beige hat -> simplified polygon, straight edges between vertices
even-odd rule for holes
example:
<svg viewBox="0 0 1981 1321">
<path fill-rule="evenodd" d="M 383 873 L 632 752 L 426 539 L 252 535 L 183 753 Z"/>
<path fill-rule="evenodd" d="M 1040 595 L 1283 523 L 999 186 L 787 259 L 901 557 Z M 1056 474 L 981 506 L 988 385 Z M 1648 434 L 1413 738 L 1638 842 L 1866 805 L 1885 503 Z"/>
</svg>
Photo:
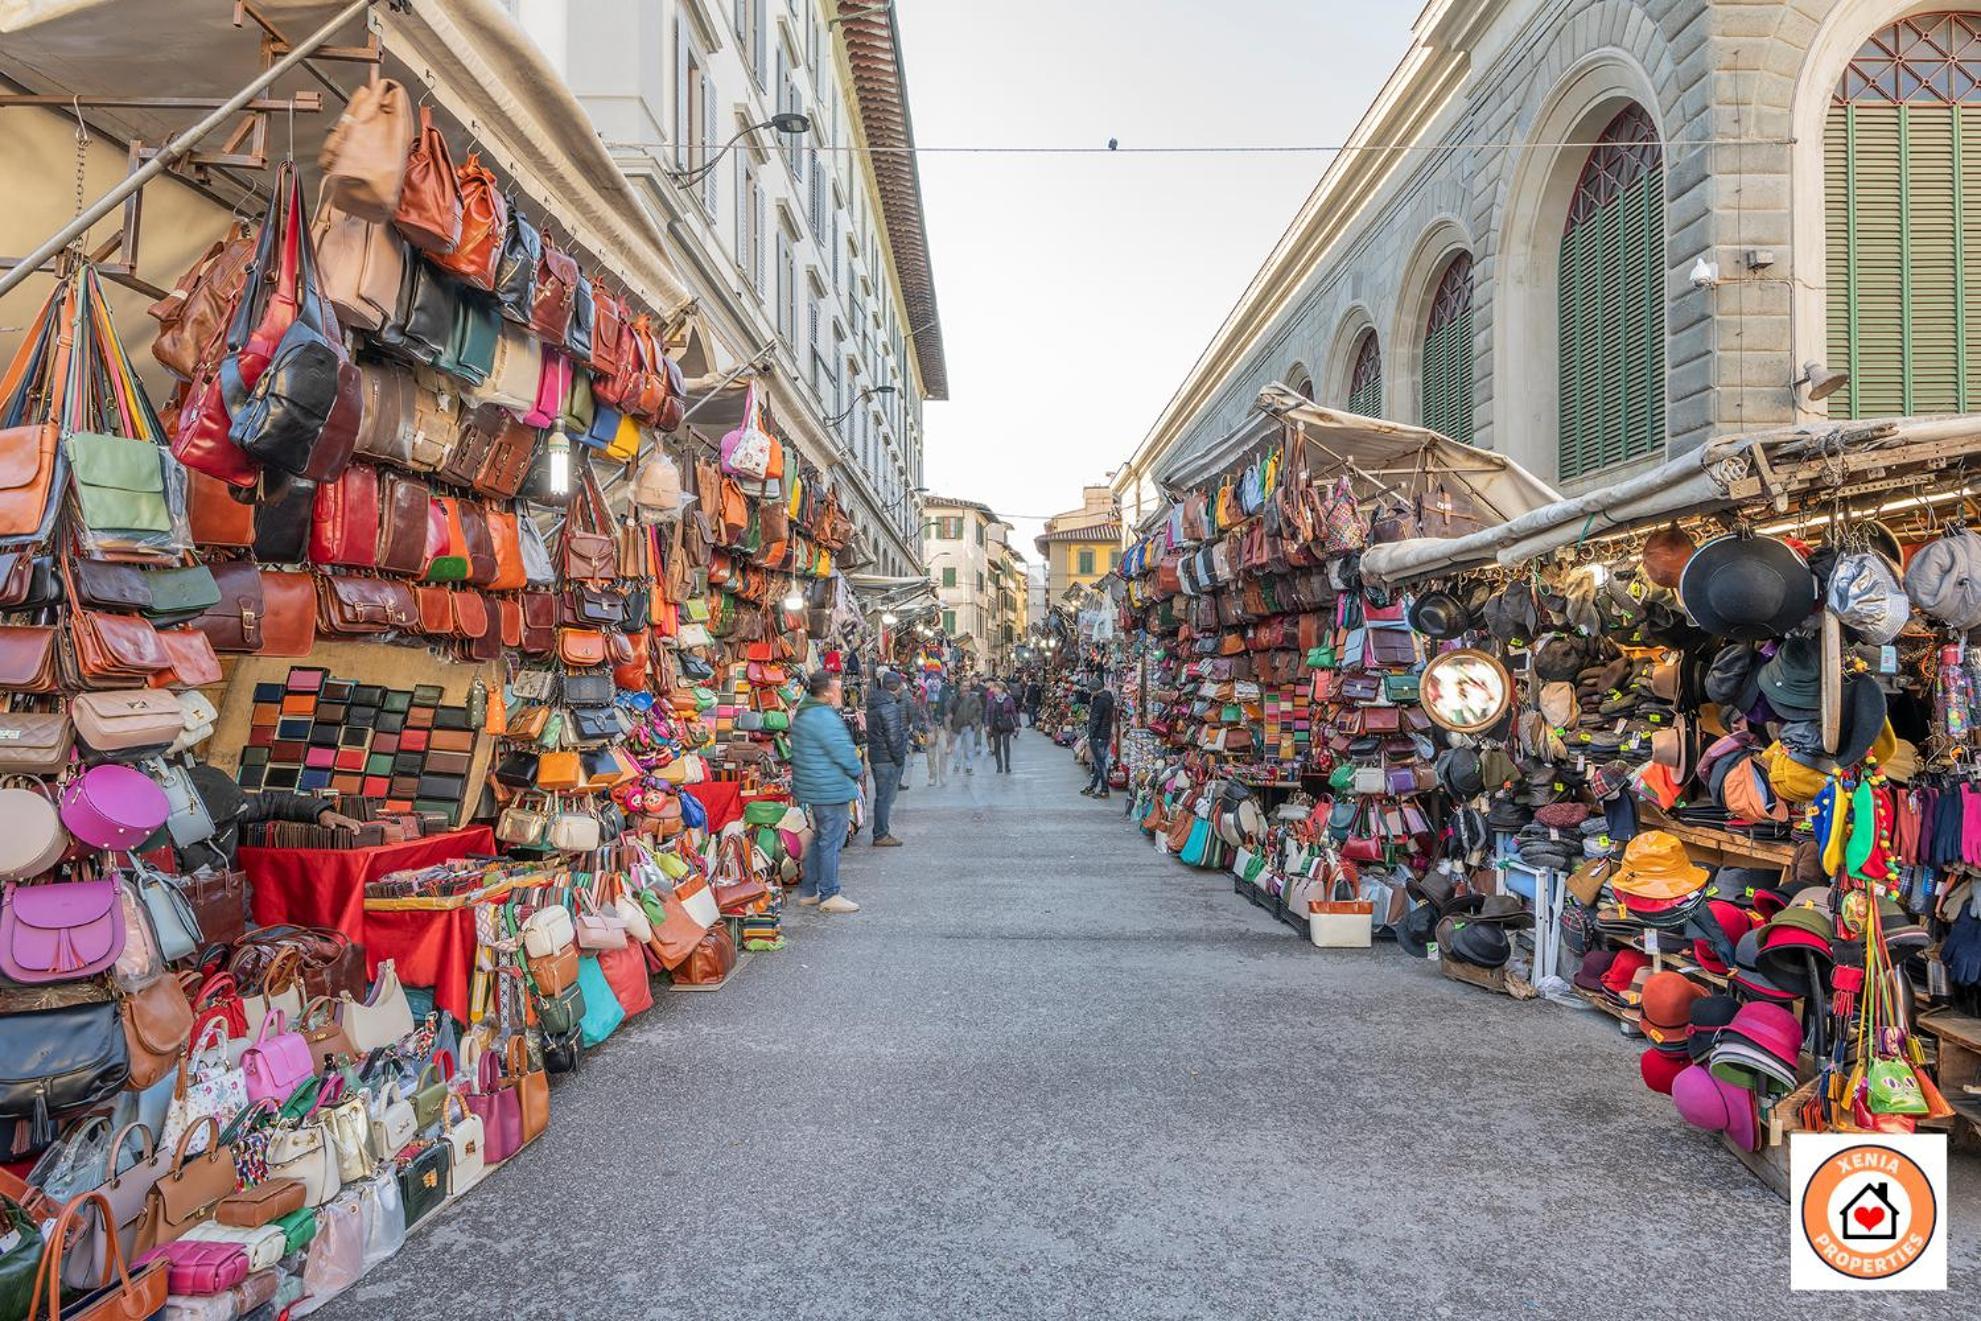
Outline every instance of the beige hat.
<svg viewBox="0 0 1981 1321">
<path fill-rule="evenodd" d="M 1538 704 L 1541 712 L 1551 727 L 1566 728 L 1574 725 L 1579 717 L 1580 709 L 1575 685 L 1565 682 L 1555 682 L 1544 685 L 1540 690 Z"/>
</svg>

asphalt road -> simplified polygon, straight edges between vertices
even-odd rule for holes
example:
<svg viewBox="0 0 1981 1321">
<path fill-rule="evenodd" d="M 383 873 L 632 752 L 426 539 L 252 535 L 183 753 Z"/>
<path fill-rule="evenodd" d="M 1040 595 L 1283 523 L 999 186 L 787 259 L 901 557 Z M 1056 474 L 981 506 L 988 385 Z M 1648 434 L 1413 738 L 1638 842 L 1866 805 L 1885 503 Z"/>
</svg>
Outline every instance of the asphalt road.
<svg viewBox="0 0 1981 1321">
<path fill-rule="evenodd" d="M 1952 1171 L 1954 1291 L 1944 1295 L 1790 1295 L 1787 1286 L 1787 1207 L 1638 1081 L 1635 1050 L 1605 1017 L 1455 985 L 1394 949 L 1319 952 L 1233 895 L 1229 881 L 1160 858 L 1120 816 L 1121 800 L 1087 801 L 1068 754 L 1024 733 L 1010 777 L 981 772 L 932 790 L 917 767 L 894 824 L 906 848 L 847 851 L 843 880 L 864 911 L 841 919 L 793 909 L 788 950 L 755 957 L 721 993 L 665 995 L 556 1088 L 548 1134 L 413 1236 L 403 1251 L 318 1315 L 333 1318 L 1134 1318 L 1835 1316 L 1947 1317 L 1981 1288 L 1981 1165 L 1962 1157 Z"/>
</svg>

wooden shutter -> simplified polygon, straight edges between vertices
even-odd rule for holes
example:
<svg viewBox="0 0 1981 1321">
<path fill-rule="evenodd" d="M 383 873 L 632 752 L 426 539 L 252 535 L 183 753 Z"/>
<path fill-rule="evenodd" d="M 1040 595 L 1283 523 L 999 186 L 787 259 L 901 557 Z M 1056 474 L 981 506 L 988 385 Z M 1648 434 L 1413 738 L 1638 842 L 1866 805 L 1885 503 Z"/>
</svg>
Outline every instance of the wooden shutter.
<svg viewBox="0 0 1981 1321">
<path fill-rule="evenodd" d="M 1472 304 L 1471 259 L 1463 253 L 1447 265 L 1434 294 L 1424 342 L 1422 368 L 1422 424 L 1462 442 L 1470 443 L 1473 423 Z"/>
<path fill-rule="evenodd" d="M 690 88 L 695 77 L 695 72 L 691 59 L 688 37 L 683 24 L 678 19 L 673 27 L 676 55 L 676 86 L 674 140 L 674 161 L 677 169 L 686 169 L 689 163 L 690 145 L 697 133 L 692 121 Z"/>
<path fill-rule="evenodd" d="M 1348 411 L 1368 417 L 1382 416 L 1383 402 L 1380 347 L 1375 331 L 1370 330 L 1365 332 L 1358 343 L 1356 358 L 1351 378 Z"/>
</svg>

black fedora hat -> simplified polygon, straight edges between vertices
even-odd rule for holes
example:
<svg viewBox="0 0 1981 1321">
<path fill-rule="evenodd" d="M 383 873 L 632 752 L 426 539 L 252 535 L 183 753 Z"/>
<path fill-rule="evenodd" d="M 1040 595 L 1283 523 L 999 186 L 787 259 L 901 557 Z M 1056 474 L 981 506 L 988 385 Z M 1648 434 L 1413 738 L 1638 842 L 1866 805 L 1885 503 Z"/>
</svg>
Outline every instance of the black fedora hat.
<svg viewBox="0 0 1981 1321">
<path fill-rule="evenodd" d="M 1805 559 L 1786 543 L 1772 537 L 1729 535 L 1702 546 L 1686 564 L 1679 585 L 1679 598 L 1692 618 L 1707 632 L 1734 639 L 1751 641 L 1784 635 L 1805 619 L 1817 604 L 1817 583 Z"/>
<path fill-rule="evenodd" d="M 1462 602 L 1450 592 L 1436 589 L 1416 597 L 1409 610 L 1408 619 L 1411 626 L 1417 633 L 1438 640 L 1454 639 L 1464 634 L 1471 625 L 1470 613 Z"/>
<path fill-rule="evenodd" d="M 1428 958 L 1440 918 L 1438 908 L 1433 904 L 1420 902 L 1412 906 L 1395 929 L 1397 944 L 1407 953 L 1416 958 Z"/>
<path fill-rule="evenodd" d="M 1855 673 L 1845 677 L 1841 696 L 1842 718 L 1835 759 L 1842 765 L 1848 766 L 1863 759 L 1885 727 L 1887 716 L 1887 698 L 1876 680 L 1866 673 Z"/>
<path fill-rule="evenodd" d="M 1758 678 L 1760 692 L 1779 715 L 1791 720 L 1816 720 L 1820 718 L 1822 698 L 1821 671 L 1821 644 L 1815 637 L 1797 636 L 1785 641 L 1774 657 L 1761 667 Z"/>
<path fill-rule="evenodd" d="M 1475 966 L 1490 969 L 1502 967 L 1511 956 L 1511 944 L 1508 936 L 1499 924 L 1477 922 L 1460 919 L 1451 922 L 1449 941 L 1440 940 L 1440 952 L 1448 952 L 1454 960 Z M 1441 935 L 1447 929 L 1440 924 Z"/>
</svg>

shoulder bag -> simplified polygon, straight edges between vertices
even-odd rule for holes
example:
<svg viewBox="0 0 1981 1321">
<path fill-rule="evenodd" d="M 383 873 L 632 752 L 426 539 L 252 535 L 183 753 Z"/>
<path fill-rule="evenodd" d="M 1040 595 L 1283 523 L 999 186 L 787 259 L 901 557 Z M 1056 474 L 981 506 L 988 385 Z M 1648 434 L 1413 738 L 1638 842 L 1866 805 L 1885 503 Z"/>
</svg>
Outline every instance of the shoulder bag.
<svg viewBox="0 0 1981 1321">
<path fill-rule="evenodd" d="M 430 108 L 421 106 L 418 133 L 405 160 L 405 169 L 400 196 L 391 220 L 408 241 L 424 251 L 445 255 L 453 250 L 462 238 L 463 206 L 456 173 L 445 138 L 433 123 Z"/>
</svg>

